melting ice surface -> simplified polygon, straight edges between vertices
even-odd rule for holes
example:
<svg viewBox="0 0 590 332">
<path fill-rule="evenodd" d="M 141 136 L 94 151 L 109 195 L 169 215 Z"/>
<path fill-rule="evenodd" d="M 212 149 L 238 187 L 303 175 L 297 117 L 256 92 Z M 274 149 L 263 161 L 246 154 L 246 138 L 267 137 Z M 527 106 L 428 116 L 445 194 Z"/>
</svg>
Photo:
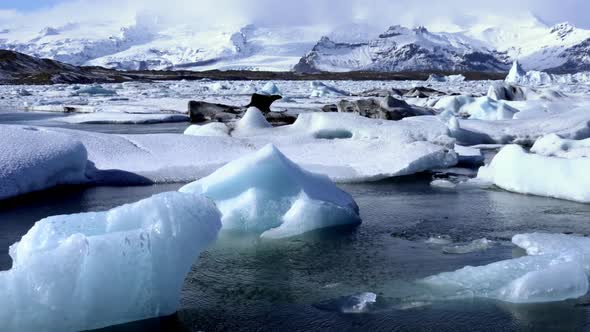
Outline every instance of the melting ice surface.
<svg viewBox="0 0 590 332">
<path fill-rule="evenodd" d="M 423 282 L 435 288 L 442 290 L 453 297 L 486 297 L 514 303 L 534 303 L 559 301 L 581 297 L 588 292 L 588 275 L 590 271 L 590 239 L 576 236 L 556 234 L 548 234 L 535 233 L 531 234 L 520 234 L 513 237 L 513 243 L 526 250 L 529 256 L 506 260 L 479 267 L 468 266 L 453 272 L 444 273 L 426 278 Z"/>
<path fill-rule="evenodd" d="M 232 162 L 207 177 L 184 186 L 180 191 L 189 193 L 202 194 L 214 200 L 222 213 L 222 222 L 225 229 L 259 232 L 263 238 L 281 238 L 301 234 L 315 229 L 339 225 L 360 223 L 358 207 L 350 195 L 334 185 L 328 177 L 305 171 L 286 157 L 272 145 L 268 145 L 260 151 Z"/>
<path fill-rule="evenodd" d="M 104 212 L 79 214 L 49 217 L 38 222 L 21 240 L 10 247 L 10 254 L 13 260 L 12 270 L 0 272 L 0 319 L 3 331 L 72 331 L 89 329 L 175 313 L 179 304 L 179 296 L 186 275 L 201 251 L 215 240 L 221 226 L 219 211 L 211 201 L 203 197 L 185 193 L 171 192 L 158 195 Z"/>
</svg>

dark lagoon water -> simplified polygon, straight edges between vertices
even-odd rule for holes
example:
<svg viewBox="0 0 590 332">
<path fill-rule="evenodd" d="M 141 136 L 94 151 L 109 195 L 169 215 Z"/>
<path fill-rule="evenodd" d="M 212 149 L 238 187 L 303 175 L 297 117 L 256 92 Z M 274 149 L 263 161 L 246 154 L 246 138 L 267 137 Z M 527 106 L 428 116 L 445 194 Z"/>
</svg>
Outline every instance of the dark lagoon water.
<svg viewBox="0 0 590 332">
<path fill-rule="evenodd" d="M 425 175 L 371 184 L 345 185 L 341 187 L 353 195 L 361 209 L 363 224 L 356 228 L 325 230 L 282 241 L 261 241 L 254 235 L 223 233 L 216 245 L 202 254 L 185 280 L 180 311 L 175 316 L 110 327 L 99 331 L 307 331 L 311 330 L 354 331 L 417 331 L 586 330 L 590 323 L 590 310 L 585 299 L 552 304 L 517 305 L 482 299 L 446 301 L 434 298 L 416 283 L 417 279 L 469 265 L 481 265 L 523 254 L 508 242 L 514 234 L 532 231 L 590 233 L 590 206 L 557 200 L 478 189 L 460 191 L 436 189 L 429 186 L 430 176 Z M 3 202 L 0 207 L 0 269 L 10 268 L 8 246 L 19 239 L 39 218 L 57 214 L 103 210 L 147 197 L 159 192 L 176 190 L 181 184 L 138 187 L 62 188 L 34 194 Z M 316 305 L 332 299 L 361 292 L 372 292 L 378 295 L 377 305 L 367 314 L 344 314 Z M 447 235 L 456 242 L 464 242 L 484 237 L 496 241 L 496 245 L 487 250 L 461 255 L 443 254 L 442 246 L 425 243 L 430 236 Z"/>
<path fill-rule="evenodd" d="M 201 255 L 186 278 L 179 312 L 173 316 L 120 325 L 98 330 L 103 332 L 138 331 L 447 331 L 571 331 L 590 330 L 590 298 L 548 304 L 518 305 L 483 299 L 445 300 L 436 296 L 415 281 L 421 278 L 470 265 L 481 265 L 522 255 L 509 241 L 514 234 L 534 231 L 590 234 L 590 206 L 559 200 L 514 194 L 502 191 L 476 189 L 448 190 L 429 187 L 432 175 L 420 175 L 370 184 L 342 185 L 343 189 L 352 194 L 359 205 L 363 222 L 359 227 L 324 230 L 281 241 L 260 241 L 256 235 L 222 233 L 216 244 Z M 162 192 L 176 190 L 183 184 L 169 184 L 137 187 L 63 187 L 0 202 L 0 271 L 11 267 L 8 248 L 31 228 L 35 221 L 52 215 L 105 210 Z M 362 292 L 377 293 L 377 304 L 365 314 L 344 314 L 332 309 L 333 299 Z M 496 244 L 487 250 L 460 255 L 443 254 L 442 246 L 425 242 L 432 236 L 443 236 L 460 243 L 482 238 L 493 240 Z M 73 128 L 104 132 L 128 133 L 181 132 L 188 124 L 178 124 L 117 126 L 109 125 L 67 126 Z M 0 113 L 0 123 L 39 124 L 50 125 L 51 114 L 21 114 Z"/>
</svg>

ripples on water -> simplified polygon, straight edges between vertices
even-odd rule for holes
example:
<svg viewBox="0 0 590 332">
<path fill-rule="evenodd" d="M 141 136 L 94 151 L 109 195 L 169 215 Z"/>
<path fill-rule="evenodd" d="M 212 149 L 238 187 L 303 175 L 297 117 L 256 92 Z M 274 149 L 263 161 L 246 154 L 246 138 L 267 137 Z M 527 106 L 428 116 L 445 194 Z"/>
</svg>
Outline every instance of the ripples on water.
<svg viewBox="0 0 590 332">
<path fill-rule="evenodd" d="M 489 300 L 433 301 L 433 294 L 415 283 L 416 279 L 470 265 L 482 265 L 521 254 L 508 242 L 513 234 L 532 231 L 590 233 L 590 206 L 552 199 L 518 195 L 500 191 L 469 190 L 459 191 L 430 188 L 430 176 L 418 176 L 373 184 L 345 185 L 341 187 L 353 195 L 361 208 L 363 223 L 360 227 L 325 230 L 282 241 L 260 241 L 256 235 L 223 233 L 215 246 L 203 254 L 186 279 L 180 311 L 176 316 L 110 327 L 102 331 L 286 330 L 293 331 L 326 330 L 390 331 L 395 330 L 464 331 L 487 330 L 578 330 L 587 328 L 590 314 L 583 300 L 541 305 L 513 305 Z M 49 215 L 103 210 L 165 191 L 176 190 L 181 184 L 140 187 L 63 188 L 17 198 L 0 204 L 0 269 L 10 268 L 8 246 L 19 239 L 37 220 Z M 370 291 L 378 295 L 378 303 L 371 312 L 363 314 L 345 314 L 319 309 L 315 304 L 343 296 Z M 429 237 L 445 235 L 457 243 L 485 237 L 500 243 L 489 250 L 462 255 L 444 255 L 441 246 L 425 243 Z"/>
</svg>

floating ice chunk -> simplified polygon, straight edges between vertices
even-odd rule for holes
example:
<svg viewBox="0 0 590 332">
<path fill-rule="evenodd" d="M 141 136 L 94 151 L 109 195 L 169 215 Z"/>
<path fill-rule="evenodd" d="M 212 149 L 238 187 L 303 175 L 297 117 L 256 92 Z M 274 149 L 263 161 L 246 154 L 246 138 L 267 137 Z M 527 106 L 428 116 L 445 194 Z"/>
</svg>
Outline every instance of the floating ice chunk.
<svg viewBox="0 0 590 332">
<path fill-rule="evenodd" d="M 449 254 L 465 254 L 480 251 L 484 251 L 488 249 L 495 244 L 493 242 L 484 238 L 482 239 L 477 239 L 467 244 L 448 246 L 442 249 L 443 252 Z"/>
<path fill-rule="evenodd" d="M 249 107 L 246 112 L 243 116 L 238 122 L 236 127 L 236 131 L 242 134 L 250 131 L 273 127 L 266 119 L 262 113 L 258 108 L 254 107 Z"/>
<path fill-rule="evenodd" d="M 436 188 L 451 189 L 455 189 L 457 185 L 454 183 L 450 181 L 442 179 L 435 179 L 437 180 L 433 180 L 430 184 L 431 186 Z"/>
<path fill-rule="evenodd" d="M 226 124 L 219 122 L 215 122 L 202 125 L 192 125 L 187 128 L 184 132 L 185 135 L 200 136 L 229 136 L 230 128 Z"/>
<path fill-rule="evenodd" d="M 577 298 L 586 294 L 588 290 L 588 277 L 580 265 L 576 263 L 564 263 L 552 266 L 540 271 L 532 271 L 513 281 L 498 291 L 498 299 L 504 301 L 514 303 L 536 303 L 562 301 L 569 299 Z"/>
<path fill-rule="evenodd" d="M 590 137 L 590 113 L 587 109 L 583 108 L 536 118 L 527 119 L 496 121 L 468 120 L 457 120 L 459 127 L 453 127 L 449 126 L 452 136 L 462 143 L 471 145 L 476 144 L 483 144 L 496 143 L 507 144 L 514 143 L 526 145 L 531 145 L 539 138 L 550 133 L 554 133 L 563 138 L 572 139 L 584 139 Z"/>
<path fill-rule="evenodd" d="M 468 266 L 453 272 L 446 272 L 421 280 L 426 284 L 440 291 L 447 296 L 463 298 L 478 297 L 492 298 L 508 302 L 519 303 L 551 302 L 580 297 L 588 292 L 588 284 L 583 281 L 586 275 L 576 262 L 572 262 L 571 258 L 551 255 L 543 255 L 541 256 L 528 256 L 498 262 L 483 266 L 475 267 Z M 560 273 L 568 270 L 567 274 Z"/>
<path fill-rule="evenodd" d="M 505 79 L 505 82 L 508 83 L 518 84 L 525 83 L 527 73 L 519 62 L 518 60 L 515 60 L 508 75 Z"/>
<path fill-rule="evenodd" d="M 311 97 L 328 97 L 347 96 L 351 94 L 344 91 L 336 88 L 332 86 L 326 85 L 325 83 L 317 81 L 311 81 L 310 84 L 312 90 L 311 93 Z"/>
<path fill-rule="evenodd" d="M 431 74 L 427 80 L 427 82 L 438 82 L 459 83 L 465 81 L 466 77 L 460 74 L 456 75 L 443 76 L 435 74 Z"/>
<path fill-rule="evenodd" d="M 43 128 L 1 125 L 0 133 L 2 138 L 0 141 L 0 200 L 22 194 L 45 189 L 61 184 L 83 183 L 87 180 L 85 174 L 87 163 L 87 151 L 81 142 L 63 134 L 47 131 Z"/>
<path fill-rule="evenodd" d="M 586 237 L 561 234 L 535 233 L 528 234 L 519 234 L 514 236 L 512 240 L 513 243 L 521 248 L 526 250 L 528 255 L 540 255 L 570 252 L 576 253 L 590 257 L 590 238 Z M 586 268 L 590 273 L 590 261 L 585 263 Z"/>
<path fill-rule="evenodd" d="M 258 90 L 257 94 L 272 95 L 282 95 L 282 94 L 281 90 L 277 87 L 275 83 L 271 81 L 269 81 L 264 85 L 262 89 Z"/>
<path fill-rule="evenodd" d="M 590 158 L 567 159 L 554 157 L 549 157 L 527 153 L 522 147 L 515 145 L 510 145 L 505 147 L 495 156 L 490 165 L 479 168 L 478 179 L 494 184 L 499 187 L 506 190 L 519 193 L 550 197 L 575 201 L 586 203 L 590 203 L 590 176 L 587 175 L 590 168 Z"/>
<path fill-rule="evenodd" d="M 202 194 L 215 200 L 222 213 L 222 222 L 225 229 L 234 229 L 262 233 L 262 237 L 273 238 L 289 237 L 320 228 L 345 224 L 360 224 L 357 206 L 351 196 L 334 185 L 327 177 L 307 172 L 291 161 L 272 145 L 268 145 L 258 152 L 227 164 L 211 175 L 183 187 L 179 191 Z"/>
<path fill-rule="evenodd" d="M 73 94 L 77 96 L 81 95 L 100 96 L 113 96 L 117 94 L 116 91 L 107 89 L 103 87 L 100 85 L 93 85 L 88 87 L 79 89 Z"/>
<path fill-rule="evenodd" d="M 58 121 L 69 123 L 82 124 L 149 124 L 160 123 L 183 122 L 187 122 L 190 120 L 188 116 L 179 114 L 132 114 L 124 113 L 98 112 L 100 113 L 78 114 L 59 118 Z"/>
<path fill-rule="evenodd" d="M 537 140 L 531 149 L 531 152 L 545 156 L 553 156 L 565 158 L 590 158 L 590 139 L 580 140 L 576 140 L 564 139 L 555 134 L 549 134 Z"/>
<path fill-rule="evenodd" d="M 482 153 L 480 149 L 471 147 L 463 146 L 455 144 L 454 150 L 457 152 L 460 164 L 475 165 L 483 165 L 485 158 Z"/>
<path fill-rule="evenodd" d="M 377 295 L 374 293 L 368 292 L 345 296 L 339 298 L 323 302 L 313 305 L 321 310 L 337 312 L 351 314 L 360 313 L 364 313 L 369 311 L 371 306 L 375 304 L 377 300 Z"/>
<path fill-rule="evenodd" d="M 520 234 L 513 237 L 513 243 L 526 250 L 529 256 L 506 260 L 479 267 L 472 267 L 468 266 L 453 272 L 444 273 L 424 279 L 425 283 L 453 296 L 464 297 L 487 297 L 515 303 L 531 303 L 559 301 L 581 297 L 588 292 L 588 279 L 587 275 L 590 271 L 590 239 L 572 235 L 532 233 L 534 234 Z"/>
<path fill-rule="evenodd" d="M 441 235 L 439 236 L 433 236 L 426 240 L 425 242 L 428 244 L 441 245 L 445 245 L 450 244 L 453 242 L 449 235 Z"/>
<path fill-rule="evenodd" d="M 229 87 L 221 82 L 214 82 L 208 86 L 209 89 L 214 92 L 220 92 L 224 90 L 229 90 Z"/>
<path fill-rule="evenodd" d="M 512 119 L 519 111 L 502 101 L 498 101 L 486 96 L 484 97 L 475 98 L 470 96 L 448 96 L 442 98 L 436 103 L 434 107 L 441 110 L 450 112 L 455 115 L 459 115 L 467 117 L 471 119 L 477 119 L 490 121 Z"/>
<path fill-rule="evenodd" d="M 201 251 L 214 241 L 221 226 L 219 212 L 212 201 L 200 196 L 173 192 L 154 196 L 136 203 L 126 205 L 104 212 L 49 217 L 38 222 L 21 240 L 9 248 L 13 263 L 12 270 L 0 272 L 0 317 L 4 331 L 71 331 L 93 329 L 115 324 L 172 314 L 178 309 L 180 293 L 186 275 Z"/>
</svg>

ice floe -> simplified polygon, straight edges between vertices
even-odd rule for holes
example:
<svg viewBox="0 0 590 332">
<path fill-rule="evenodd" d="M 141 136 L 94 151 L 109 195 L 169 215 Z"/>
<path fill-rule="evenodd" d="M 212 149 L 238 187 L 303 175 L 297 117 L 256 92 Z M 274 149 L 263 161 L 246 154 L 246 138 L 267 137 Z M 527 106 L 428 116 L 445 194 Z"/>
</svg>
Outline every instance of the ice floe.
<svg viewBox="0 0 590 332">
<path fill-rule="evenodd" d="M 496 100 L 486 96 L 477 98 L 468 96 L 448 96 L 440 99 L 433 107 L 449 112 L 455 115 L 464 116 L 473 119 L 485 120 L 489 121 L 513 119 L 515 114 L 520 111 L 500 100 Z"/>
<path fill-rule="evenodd" d="M 529 153 L 517 145 L 508 145 L 497 154 L 489 165 L 480 168 L 478 175 L 479 180 L 492 183 L 503 189 L 518 193 L 550 197 L 586 203 L 590 203 L 590 177 L 587 172 L 590 167 L 590 158 L 577 158 L 571 159 L 555 157 L 550 157 Z"/>
<path fill-rule="evenodd" d="M 185 277 L 202 250 L 215 240 L 221 225 L 219 212 L 213 202 L 203 197 L 184 193 L 172 192 L 157 195 L 139 202 L 122 206 L 108 211 L 49 217 L 38 222 L 21 240 L 9 248 L 13 263 L 11 270 L 0 272 L 0 317 L 3 331 L 72 331 L 93 329 L 131 321 L 173 314 L 177 310 Z"/>
<path fill-rule="evenodd" d="M 350 95 L 350 93 L 328 85 L 322 82 L 316 81 L 310 82 L 311 92 L 310 97 L 324 97 L 329 96 L 333 97 L 342 96 L 346 96 Z"/>
<path fill-rule="evenodd" d="M 447 121 L 452 136 L 456 138 L 459 142 L 469 145 L 494 143 L 507 144 L 513 143 L 524 145 L 532 145 L 539 138 L 551 133 L 556 134 L 563 138 L 576 140 L 583 139 L 590 137 L 590 113 L 587 109 L 580 108 L 564 112 L 528 119 L 519 119 L 499 121 L 468 120 L 457 119 L 450 117 Z"/>
<path fill-rule="evenodd" d="M 590 139 L 578 140 L 564 139 L 555 134 L 549 134 L 537 140 L 531 149 L 531 152 L 539 155 L 548 156 L 553 156 L 565 158 L 590 158 Z"/>
<path fill-rule="evenodd" d="M 234 229 L 261 233 L 263 238 L 282 238 L 301 234 L 312 230 L 331 226 L 360 223 L 357 206 L 351 196 L 334 185 L 328 177 L 307 172 L 291 161 L 272 145 L 268 145 L 256 153 L 231 162 L 205 178 L 184 186 L 180 191 L 204 195 L 214 200 L 222 213 L 222 221 L 224 229 Z"/>
<path fill-rule="evenodd" d="M 59 184 L 85 183 L 85 172 L 87 165 L 87 152 L 83 144 L 66 135 L 41 128 L 21 126 L 2 126 L 0 134 L 0 166 L 0 199 L 8 198 L 22 194 L 49 188 Z"/>
<path fill-rule="evenodd" d="M 528 256 L 506 260 L 479 267 L 468 266 L 453 272 L 447 272 L 426 278 L 422 282 L 452 298 L 479 297 L 486 297 L 514 303 L 529 303 L 552 302 L 578 298 L 585 295 L 588 291 L 588 274 L 590 270 L 590 239 L 571 235 L 535 233 L 531 234 L 520 234 L 513 237 L 513 243 L 527 251 Z"/>
</svg>

